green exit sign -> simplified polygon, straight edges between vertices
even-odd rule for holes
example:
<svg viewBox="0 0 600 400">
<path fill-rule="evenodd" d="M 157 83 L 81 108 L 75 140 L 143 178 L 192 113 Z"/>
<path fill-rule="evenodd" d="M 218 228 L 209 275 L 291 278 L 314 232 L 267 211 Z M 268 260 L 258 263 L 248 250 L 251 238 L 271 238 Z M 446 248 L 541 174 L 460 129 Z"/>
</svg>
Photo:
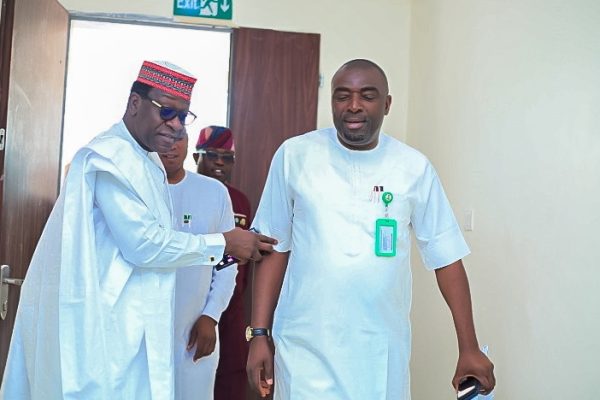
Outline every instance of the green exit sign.
<svg viewBox="0 0 600 400">
<path fill-rule="evenodd" d="M 232 0 L 174 0 L 174 15 L 181 16 L 185 16 L 209 18 L 228 20 L 232 19 Z"/>
</svg>

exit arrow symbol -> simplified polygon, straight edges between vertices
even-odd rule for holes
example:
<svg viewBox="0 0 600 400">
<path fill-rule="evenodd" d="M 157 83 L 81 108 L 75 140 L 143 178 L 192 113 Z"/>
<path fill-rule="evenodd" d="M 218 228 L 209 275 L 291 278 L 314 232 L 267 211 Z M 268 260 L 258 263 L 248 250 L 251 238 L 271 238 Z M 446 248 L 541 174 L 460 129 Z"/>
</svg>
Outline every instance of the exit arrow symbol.
<svg viewBox="0 0 600 400">
<path fill-rule="evenodd" d="M 223 12 L 227 12 L 229 10 L 230 6 L 228 0 L 223 0 L 223 2 L 220 6 Z"/>
</svg>

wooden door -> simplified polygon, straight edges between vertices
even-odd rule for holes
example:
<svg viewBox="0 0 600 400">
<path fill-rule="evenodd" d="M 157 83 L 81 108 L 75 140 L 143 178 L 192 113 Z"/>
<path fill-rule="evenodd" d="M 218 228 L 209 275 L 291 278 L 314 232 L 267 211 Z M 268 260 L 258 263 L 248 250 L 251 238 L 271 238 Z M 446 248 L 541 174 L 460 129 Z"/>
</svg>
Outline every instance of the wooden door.
<svg viewBox="0 0 600 400">
<path fill-rule="evenodd" d="M 4 86 L 0 92 L 1 104 L 6 105 L 6 109 L 0 120 L 0 128 L 6 128 L 5 148 L 0 153 L 4 162 L 0 165 L 1 180 L 0 227 L 0 263 L 11 266 L 11 277 L 24 278 L 35 247 L 58 194 L 61 140 L 69 17 L 68 12 L 55 0 L 7 0 L 8 9 L 2 9 L 3 29 L 7 19 L 13 30 L 2 31 L 3 50 L 7 45 L 10 50 L 1 52 L 1 76 L 7 76 L 6 80 L 0 79 Z M 0 320 L 0 375 L 4 370 L 19 294 L 19 287 L 11 285 L 6 320 Z"/>
<path fill-rule="evenodd" d="M 241 28 L 233 30 L 232 43 L 230 97 L 230 127 L 235 137 L 236 161 L 232 177 L 232 184 L 244 192 L 249 198 L 254 215 L 264 186 L 273 154 L 285 139 L 316 129 L 317 116 L 319 71 L 320 38 L 318 34 L 297 33 L 249 28 Z M 248 324 L 250 315 L 251 293 L 251 285 L 248 285 L 245 295 L 245 308 Z M 247 387 L 247 399 L 258 400 L 258 396 Z"/>
<path fill-rule="evenodd" d="M 242 28 L 233 30 L 232 45 L 232 54 L 230 110 L 230 127 L 235 137 L 236 161 L 232 177 L 232 184 L 244 192 L 249 198 L 254 213 L 258 204 L 274 152 L 285 139 L 316 129 L 318 99 L 319 71 L 320 34 L 285 32 L 264 29 Z"/>
</svg>

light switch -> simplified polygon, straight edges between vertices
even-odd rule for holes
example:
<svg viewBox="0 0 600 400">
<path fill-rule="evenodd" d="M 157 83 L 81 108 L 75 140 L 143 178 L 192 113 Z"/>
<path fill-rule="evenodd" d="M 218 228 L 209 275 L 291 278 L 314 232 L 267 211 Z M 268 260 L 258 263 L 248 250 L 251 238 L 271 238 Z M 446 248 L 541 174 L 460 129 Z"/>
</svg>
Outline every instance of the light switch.
<svg viewBox="0 0 600 400">
<path fill-rule="evenodd" d="M 463 227 L 465 231 L 473 231 L 474 229 L 474 210 L 470 209 L 464 212 L 464 222 Z"/>
</svg>

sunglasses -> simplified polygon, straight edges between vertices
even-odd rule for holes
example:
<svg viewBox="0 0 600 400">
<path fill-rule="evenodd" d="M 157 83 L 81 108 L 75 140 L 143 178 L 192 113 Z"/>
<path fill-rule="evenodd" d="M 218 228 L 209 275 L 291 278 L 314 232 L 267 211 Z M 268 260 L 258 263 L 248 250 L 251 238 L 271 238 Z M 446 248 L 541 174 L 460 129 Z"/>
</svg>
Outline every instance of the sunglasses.
<svg viewBox="0 0 600 400">
<path fill-rule="evenodd" d="M 159 114 L 161 119 L 165 121 L 169 121 L 177 117 L 182 125 L 189 125 L 196 119 L 196 115 L 190 111 L 179 111 L 175 109 L 170 107 L 164 106 L 155 100 L 148 98 L 146 98 L 155 106 L 159 108 Z"/>
<path fill-rule="evenodd" d="M 235 159 L 235 155 L 231 153 L 221 153 L 211 150 L 199 150 L 198 153 L 205 155 L 209 161 L 213 162 L 220 158 L 224 164 L 233 164 Z"/>
</svg>

